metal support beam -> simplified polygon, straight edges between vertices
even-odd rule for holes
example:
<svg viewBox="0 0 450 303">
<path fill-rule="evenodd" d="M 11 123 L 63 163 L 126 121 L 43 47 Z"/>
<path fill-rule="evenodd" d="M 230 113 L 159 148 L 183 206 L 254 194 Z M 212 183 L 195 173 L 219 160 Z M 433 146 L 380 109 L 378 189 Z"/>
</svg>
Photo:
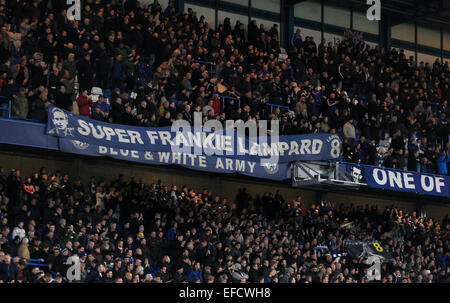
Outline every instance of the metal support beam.
<svg viewBox="0 0 450 303">
<path fill-rule="evenodd" d="M 353 23 L 353 17 L 354 13 L 353 6 L 351 6 L 350 11 L 350 30 L 353 31 L 354 24 Z"/>
<path fill-rule="evenodd" d="M 290 48 L 290 41 L 292 36 L 294 32 L 294 6 L 287 0 L 281 0 L 280 3 L 280 33 L 282 34 L 280 38 L 280 46 L 284 47 L 288 51 Z"/>
<path fill-rule="evenodd" d="M 387 52 L 391 50 L 392 41 L 391 36 L 391 27 L 388 23 L 383 20 L 385 19 L 381 19 L 379 22 L 379 43 L 380 47 L 384 47 L 385 51 Z"/>
<path fill-rule="evenodd" d="M 441 64 L 443 64 L 444 60 L 444 32 L 442 26 L 440 29 L 440 54 Z"/>
<path fill-rule="evenodd" d="M 218 2 L 221 0 L 215 0 L 215 27 L 217 30 L 219 26 L 218 21 L 218 15 L 219 7 L 220 3 Z"/>
<path fill-rule="evenodd" d="M 175 0 L 175 7 L 178 12 L 183 11 L 184 9 L 184 0 Z"/>
<path fill-rule="evenodd" d="M 248 0 L 248 24 L 250 24 L 252 17 L 252 0 Z"/>
<path fill-rule="evenodd" d="M 414 22 L 414 42 L 415 58 L 415 63 L 417 66 L 418 62 L 418 35 L 417 22 Z"/>
<path fill-rule="evenodd" d="M 324 38 L 324 0 L 321 0 L 321 42 Z"/>
<path fill-rule="evenodd" d="M 307 1 L 308 0 L 289 0 L 288 3 L 288 4 L 292 5 L 299 4 L 299 3 Z"/>
</svg>

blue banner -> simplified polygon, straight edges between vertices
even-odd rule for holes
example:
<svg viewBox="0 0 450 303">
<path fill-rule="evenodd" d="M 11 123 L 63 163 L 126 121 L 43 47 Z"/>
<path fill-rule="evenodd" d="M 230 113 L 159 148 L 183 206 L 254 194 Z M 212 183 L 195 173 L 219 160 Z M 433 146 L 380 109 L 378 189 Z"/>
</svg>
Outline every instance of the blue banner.
<svg viewBox="0 0 450 303">
<path fill-rule="evenodd" d="M 180 127 L 146 128 L 104 123 L 74 114 L 55 107 L 48 107 L 48 121 L 46 133 L 59 139 L 60 151 L 92 156 L 106 156 L 117 159 L 155 165 L 177 165 L 192 169 L 220 173 L 237 173 L 254 177 L 276 180 L 282 180 L 290 178 L 290 162 L 298 160 L 310 161 L 315 160 L 333 160 L 338 158 L 340 154 L 341 142 L 337 135 L 323 134 L 318 134 L 287 136 L 255 136 L 251 139 L 239 134 L 235 129 L 219 131 L 217 127 L 193 126 L 187 125 Z"/>
<path fill-rule="evenodd" d="M 0 132 L 0 143 L 62 151 L 81 155 L 102 157 L 100 156 L 106 156 L 117 159 L 153 165 L 176 165 L 197 170 L 221 173 L 238 173 L 254 177 L 275 180 L 282 180 L 290 178 L 290 163 L 284 163 L 262 166 L 258 163 L 223 157 L 209 156 L 181 155 L 173 154 L 169 152 L 156 152 L 136 150 L 130 150 L 110 148 L 83 143 L 79 141 L 56 137 L 46 134 L 46 125 L 44 124 L 11 119 L 0 119 L 0 128 L 7 131 Z"/>
<path fill-rule="evenodd" d="M 189 154 L 174 153 L 169 151 L 159 151 L 128 149 L 119 149 L 111 147 L 94 145 L 64 138 L 60 138 L 60 150 L 64 152 L 73 153 L 90 156 L 107 156 L 116 159 L 154 165 L 176 165 L 192 169 L 203 171 L 219 173 L 237 173 L 253 177 L 275 180 L 282 180 L 290 178 L 290 163 L 284 163 L 260 165 L 262 163 L 224 157 Z"/>
<path fill-rule="evenodd" d="M 176 127 L 148 128 L 104 123 L 84 117 L 75 115 L 71 113 L 55 107 L 50 107 L 48 111 L 48 117 L 47 134 L 63 139 L 68 139 L 90 145 L 101 146 L 109 149 L 132 150 L 143 152 L 168 152 L 223 157 L 255 162 L 263 162 L 262 159 L 275 159 L 269 163 L 287 163 L 300 160 L 305 161 L 323 161 L 336 160 L 340 155 L 341 142 L 339 136 L 330 134 L 318 134 L 278 136 L 255 136 L 249 138 L 239 134 L 235 129 L 219 131 L 216 127 L 212 130 L 205 127 Z"/>
<path fill-rule="evenodd" d="M 428 195 L 446 197 L 450 197 L 450 177 L 441 175 L 437 175 L 418 173 L 409 171 L 372 166 L 349 163 L 339 164 L 345 167 L 347 177 L 354 182 L 364 183 L 372 188 L 402 192 L 423 195 Z"/>
</svg>

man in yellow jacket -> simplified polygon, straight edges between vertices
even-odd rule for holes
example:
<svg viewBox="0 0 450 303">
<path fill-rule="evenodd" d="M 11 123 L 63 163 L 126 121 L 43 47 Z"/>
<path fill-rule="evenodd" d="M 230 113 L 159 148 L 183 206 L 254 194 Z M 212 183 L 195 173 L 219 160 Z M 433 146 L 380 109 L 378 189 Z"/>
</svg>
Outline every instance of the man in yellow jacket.
<svg viewBox="0 0 450 303">
<path fill-rule="evenodd" d="M 21 245 L 19 247 L 18 252 L 18 256 L 21 258 L 25 259 L 29 259 L 30 257 L 30 252 L 28 246 L 28 240 L 27 238 L 23 238 Z"/>
</svg>

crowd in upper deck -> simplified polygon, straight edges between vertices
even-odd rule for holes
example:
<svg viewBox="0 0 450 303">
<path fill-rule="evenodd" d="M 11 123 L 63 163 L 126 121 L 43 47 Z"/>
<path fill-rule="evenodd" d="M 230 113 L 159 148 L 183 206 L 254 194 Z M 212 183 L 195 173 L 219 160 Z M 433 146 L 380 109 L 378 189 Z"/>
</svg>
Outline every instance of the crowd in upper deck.
<svg viewBox="0 0 450 303">
<path fill-rule="evenodd" d="M 375 206 L 359 206 L 352 204 L 336 204 L 331 201 L 305 201 L 300 195 L 292 200 L 285 199 L 280 191 L 250 195 L 244 187 L 238 191 L 233 202 L 217 195 L 206 188 L 195 190 L 192 185 L 169 185 L 160 180 L 151 184 L 138 178 L 110 177 L 108 181 L 99 176 L 82 181 L 78 177 L 42 168 L 29 176 L 16 169 L 8 172 L 0 166 L 0 283 L 49 283 L 68 282 L 69 257 L 78 257 L 80 261 L 80 281 L 88 283 L 159 283 L 163 282 L 244 283 L 363 283 L 367 282 L 367 259 L 354 259 L 347 255 L 336 258 L 335 254 L 345 253 L 344 240 L 379 241 L 383 250 L 394 258 L 393 262 L 383 263 L 381 267 L 381 283 L 448 283 L 450 278 L 450 222 L 447 214 L 441 221 L 414 212 L 410 213 L 393 206 L 382 209 Z"/>
</svg>

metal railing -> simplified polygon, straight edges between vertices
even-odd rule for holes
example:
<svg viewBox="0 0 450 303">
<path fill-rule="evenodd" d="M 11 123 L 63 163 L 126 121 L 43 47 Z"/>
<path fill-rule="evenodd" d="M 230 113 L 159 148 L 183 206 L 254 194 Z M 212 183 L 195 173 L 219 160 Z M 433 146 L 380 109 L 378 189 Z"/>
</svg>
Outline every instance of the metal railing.
<svg viewBox="0 0 450 303">
<path fill-rule="evenodd" d="M 291 109 L 287 106 L 275 104 L 271 104 L 269 103 L 265 105 L 270 108 L 270 113 L 274 112 L 273 111 L 273 108 L 276 107 L 276 108 L 280 108 L 280 110 L 284 110 L 285 112 L 290 110 Z M 262 114 L 264 118 L 265 116 L 265 109 L 262 109 Z"/>
<path fill-rule="evenodd" d="M 212 62 L 196 60 L 193 62 L 204 65 L 209 66 L 209 68 L 208 72 L 211 74 L 219 76 L 219 75 L 215 70 L 216 64 Z M 230 90 L 234 90 L 233 91 L 236 95 L 241 96 L 240 92 L 236 91 L 237 90 L 232 89 L 232 86 L 222 80 L 221 83 L 227 87 Z"/>
<path fill-rule="evenodd" d="M 240 109 L 240 106 L 241 102 L 239 98 L 232 97 L 223 95 L 220 95 L 222 108 L 222 112 L 225 112 L 225 104 L 226 100 L 234 100 L 238 102 L 238 106 Z"/>
<path fill-rule="evenodd" d="M 6 118 L 12 118 L 12 101 L 6 97 L 4 96 L 0 96 L 0 112 L 5 113 L 3 112 L 7 112 L 7 114 Z M 0 117 L 6 117 L 2 115 L 4 114 L 0 114 Z M 7 107 L 5 107 L 5 104 L 7 104 Z"/>
<path fill-rule="evenodd" d="M 50 269 L 50 264 L 45 264 L 40 262 L 42 262 L 41 259 L 25 259 L 27 267 L 28 266 L 32 266 L 43 267 L 47 268 L 47 270 L 54 278 L 58 274 Z M 63 278 L 64 281 L 67 281 L 65 280 L 67 279 Z"/>
<path fill-rule="evenodd" d="M 26 265 L 32 266 L 45 267 L 49 267 L 49 264 L 40 263 L 42 262 L 41 259 L 25 259 L 26 263 Z"/>
<path fill-rule="evenodd" d="M 207 71 L 211 74 L 213 74 L 217 75 L 217 71 L 216 73 L 215 68 L 216 65 L 212 62 L 202 61 L 198 60 L 194 60 L 194 62 L 202 65 L 205 65 L 209 66 L 209 70 Z"/>
<path fill-rule="evenodd" d="M 235 94 L 240 97 L 241 95 L 241 93 L 234 89 L 233 88 L 232 86 L 227 83 L 223 80 L 221 80 L 221 84 L 223 84 L 225 86 L 231 91 Z"/>
<path fill-rule="evenodd" d="M 288 106 L 281 105 L 275 104 L 268 104 L 270 103 L 266 104 L 266 106 L 269 106 L 271 110 L 271 112 L 273 112 L 273 108 L 276 107 L 276 108 L 280 108 L 280 110 L 283 109 L 287 111 L 289 111 L 290 110 Z"/>
</svg>

